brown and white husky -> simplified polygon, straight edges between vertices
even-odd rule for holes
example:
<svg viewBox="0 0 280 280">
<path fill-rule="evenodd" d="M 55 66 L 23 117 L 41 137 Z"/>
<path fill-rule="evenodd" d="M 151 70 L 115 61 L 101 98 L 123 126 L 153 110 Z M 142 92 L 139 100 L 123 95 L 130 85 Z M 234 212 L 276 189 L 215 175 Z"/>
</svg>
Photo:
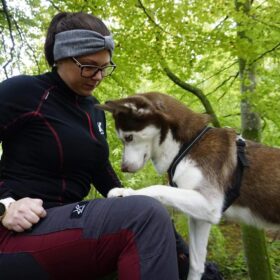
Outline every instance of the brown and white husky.
<svg viewBox="0 0 280 280">
<path fill-rule="evenodd" d="M 137 94 L 127 98 L 107 102 L 96 107 L 109 111 L 113 114 L 118 135 L 124 145 L 122 164 L 122 170 L 126 172 L 135 172 L 141 169 L 150 158 L 159 174 L 169 171 L 170 179 L 175 187 L 168 187 L 161 185 L 156 185 L 136 190 L 125 188 L 115 188 L 109 192 L 108 197 L 118 196 L 145 195 L 153 197 L 165 205 L 175 207 L 189 216 L 190 260 L 190 267 L 188 280 L 199 280 L 204 270 L 204 263 L 206 258 L 208 238 L 211 225 L 219 223 L 222 215 L 254 226 L 278 229 L 280 228 L 280 149 L 269 147 L 247 140 L 242 141 L 243 149 L 240 156 L 236 133 L 233 129 L 225 128 L 217 128 L 205 129 L 210 121 L 210 116 L 193 112 L 180 102 L 168 95 L 154 92 Z"/>
</svg>

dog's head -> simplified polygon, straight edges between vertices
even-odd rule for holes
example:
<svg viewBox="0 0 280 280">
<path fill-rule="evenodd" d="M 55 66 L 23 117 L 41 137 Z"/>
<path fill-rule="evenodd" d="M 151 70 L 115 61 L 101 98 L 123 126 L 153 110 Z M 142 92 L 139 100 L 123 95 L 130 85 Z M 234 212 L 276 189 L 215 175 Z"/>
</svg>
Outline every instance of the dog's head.
<svg viewBox="0 0 280 280">
<path fill-rule="evenodd" d="M 143 167 L 147 161 L 151 158 L 154 145 L 160 145 L 166 135 L 168 126 L 168 117 L 165 112 L 165 108 L 159 93 L 151 93 L 147 94 L 138 94 L 118 100 L 108 101 L 104 104 L 99 104 L 95 107 L 111 112 L 115 121 L 115 126 L 119 137 L 124 145 L 122 164 L 122 171 L 129 172 L 135 172 Z"/>
<path fill-rule="evenodd" d="M 150 92 L 135 95 L 125 98 L 106 102 L 105 104 L 99 104 L 95 107 L 111 112 L 115 121 L 115 125 L 119 138 L 123 141 L 124 147 L 122 166 L 122 170 L 128 172 L 135 172 L 143 167 L 148 160 L 153 157 L 154 153 L 166 138 L 168 131 L 171 131 L 173 139 L 178 143 L 183 143 L 191 137 L 207 123 L 209 119 L 206 115 L 194 113 L 183 104 L 174 98 L 165 94 L 154 92 Z"/>
</svg>

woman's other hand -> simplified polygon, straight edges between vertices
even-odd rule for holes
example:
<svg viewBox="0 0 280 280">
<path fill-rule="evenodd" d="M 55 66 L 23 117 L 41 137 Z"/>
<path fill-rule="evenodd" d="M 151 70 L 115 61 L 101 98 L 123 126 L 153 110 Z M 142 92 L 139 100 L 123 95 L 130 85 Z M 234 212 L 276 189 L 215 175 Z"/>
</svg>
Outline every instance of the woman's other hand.
<svg viewBox="0 0 280 280">
<path fill-rule="evenodd" d="M 46 211 L 43 207 L 43 201 L 40 199 L 35 199 L 26 197 L 16 201 L 10 204 L 10 205 L 6 211 L 5 215 L 2 220 L 2 225 L 6 228 L 18 232 L 22 232 L 26 230 L 31 228 L 34 224 L 38 223 L 40 219 L 46 216 Z"/>
</svg>

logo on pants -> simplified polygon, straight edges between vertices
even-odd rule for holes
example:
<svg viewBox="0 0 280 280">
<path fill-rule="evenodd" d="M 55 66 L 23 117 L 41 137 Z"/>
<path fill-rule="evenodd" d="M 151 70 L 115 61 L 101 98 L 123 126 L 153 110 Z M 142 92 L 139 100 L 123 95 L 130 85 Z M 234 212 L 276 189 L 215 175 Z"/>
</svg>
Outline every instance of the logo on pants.
<svg viewBox="0 0 280 280">
<path fill-rule="evenodd" d="M 75 206 L 71 213 L 71 218 L 80 218 L 84 212 L 85 209 L 88 203 L 88 201 L 83 201 L 81 202 L 80 202 L 76 205 Z"/>
</svg>

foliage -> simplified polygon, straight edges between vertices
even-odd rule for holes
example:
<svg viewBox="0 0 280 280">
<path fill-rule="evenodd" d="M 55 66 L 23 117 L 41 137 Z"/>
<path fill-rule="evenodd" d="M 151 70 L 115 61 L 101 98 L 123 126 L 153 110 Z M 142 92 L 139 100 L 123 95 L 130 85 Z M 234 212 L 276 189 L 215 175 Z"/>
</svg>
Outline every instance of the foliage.
<svg viewBox="0 0 280 280">
<path fill-rule="evenodd" d="M 0 12 L 0 23 L 3 27 L 1 35 L 4 43 L 0 49 L 0 61 L 3 67 L 7 63 L 7 59 L 13 54 L 13 59 L 6 67 L 9 76 L 24 72 L 28 73 L 41 72 L 47 69 L 43 56 L 43 37 L 50 19 L 57 11 L 78 11 L 82 10 L 96 14 L 106 21 L 112 30 L 116 43 L 116 48 L 114 59 L 118 67 L 112 78 L 107 80 L 98 90 L 95 94 L 103 101 L 110 98 L 116 98 L 138 92 L 154 90 L 160 90 L 176 96 L 195 110 L 201 111 L 205 110 L 197 98 L 169 80 L 162 68 L 163 60 L 176 75 L 183 81 L 201 89 L 210 101 L 217 115 L 221 125 L 231 126 L 240 131 L 240 96 L 238 74 L 238 56 L 249 57 L 251 62 L 256 61 L 257 83 L 257 93 L 253 98 L 252 102 L 262 117 L 263 125 L 263 141 L 268 144 L 279 145 L 279 137 L 270 137 L 279 131 L 279 118 L 277 112 L 279 101 L 278 85 L 279 49 L 279 6 L 277 1 L 254 1 L 249 17 L 244 17 L 243 13 L 235 11 L 234 0 L 221 1 L 143 1 L 137 0 L 123 1 L 109 0 L 105 6 L 103 1 L 47 1 L 31 0 L 21 1 L 21 5 L 16 5 L 14 0 L 7 2 L 7 7 L 10 16 L 12 33 L 8 28 L 5 14 Z M 250 31 L 251 40 L 255 41 L 253 47 L 248 44 L 248 40 L 237 39 L 236 32 L 242 32 L 242 26 L 237 26 L 235 21 L 241 21 Z M 15 39 L 15 47 L 11 49 L 11 37 Z M 4 71 L 0 77 L 4 78 Z"/>
</svg>

